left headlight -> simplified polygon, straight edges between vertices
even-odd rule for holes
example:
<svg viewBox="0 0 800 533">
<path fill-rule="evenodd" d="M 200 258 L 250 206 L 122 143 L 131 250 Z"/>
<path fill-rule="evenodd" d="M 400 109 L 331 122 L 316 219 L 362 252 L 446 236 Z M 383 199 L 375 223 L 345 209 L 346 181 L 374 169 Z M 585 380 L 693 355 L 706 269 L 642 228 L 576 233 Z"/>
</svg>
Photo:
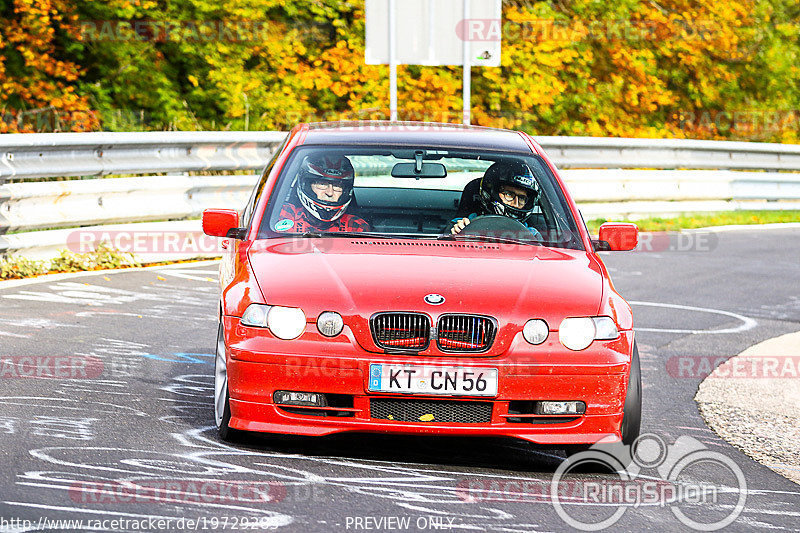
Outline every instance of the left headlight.
<svg viewBox="0 0 800 533">
<path fill-rule="evenodd" d="M 306 317 L 302 309 L 277 306 L 271 306 L 259 304 L 252 304 L 244 311 L 241 321 L 242 325 L 253 327 L 267 327 L 277 337 L 284 340 L 290 340 L 299 337 L 305 329 L 306 325 Z"/>
<path fill-rule="evenodd" d="M 618 337 L 619 333 L 615 323 L 610 317 L 602 316 L 600 317 L 583 317 L 567 318 L 562 321 L 559 330 L 559 338 L 561 343 L 567 348 L 574 351 L 579 351 L 589 347 L 594 340 L 610 340 Z"/>
</svg>

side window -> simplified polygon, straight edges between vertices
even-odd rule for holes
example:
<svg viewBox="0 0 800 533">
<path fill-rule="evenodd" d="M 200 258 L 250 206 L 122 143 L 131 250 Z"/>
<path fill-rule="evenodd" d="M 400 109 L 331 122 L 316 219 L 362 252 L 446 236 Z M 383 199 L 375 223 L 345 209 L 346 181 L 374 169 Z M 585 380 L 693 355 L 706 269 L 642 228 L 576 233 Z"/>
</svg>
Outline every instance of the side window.
<svg viewBox="0 0 800 533">
<path fill-rule="evenodd" d="M 258 203 L 260 197 L 266 182 L 279 156 L 284 149 L 288 140 L 288 134 L 287 137 L 283 142 L 276 150 L 272 158 L 267 165 L 253 191 L 242 214 L 243 227 L 249 227 L 252 221 L 255 207 Z"/>
</svg>

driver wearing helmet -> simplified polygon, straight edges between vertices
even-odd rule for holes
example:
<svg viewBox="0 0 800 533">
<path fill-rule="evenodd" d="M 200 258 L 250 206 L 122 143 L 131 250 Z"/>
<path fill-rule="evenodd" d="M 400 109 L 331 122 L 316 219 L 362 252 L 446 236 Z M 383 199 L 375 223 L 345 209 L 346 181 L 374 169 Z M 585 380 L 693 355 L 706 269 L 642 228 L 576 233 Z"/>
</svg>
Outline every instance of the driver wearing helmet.
<svg viewBox="0 0 800 533">
<path fill-rule="evenodd" d="M 480 183 L 479 195 L 481 212 L 471 214 L 467 217 L 453 220 L 454 225 L 451 229 L 451 234 L 456 234 L 462 231 L 474 218 L 484 215 L 502 215 L 517 220 L 524 225 L 533 233 L 535 237 L 541 240 L 542 236 L 538 230 L 530 225 L 529 221 L 534 211 L 538 194 L 538 189 L 536 179 L 528 166 L 521 162 L 511 162 L 499 161 L 491 165 L 486 171 Z"/>
<path fill-rule="evenodd" d="M 370 230 L 370 226 L 363 218 L 345 212 L 353 200 L 354 169 L 349 160 L 341 155 L 312 155 L 304 159 L 294 185 L 293 196 L 297 197 L 295 202 L 288 202 L 282 207 L 279 220 L 274 229 L 280 231 L 291 231 L 295 232 L 322 231 L 329 232 L 352 231 L 358 232 Z"/>
</svg>

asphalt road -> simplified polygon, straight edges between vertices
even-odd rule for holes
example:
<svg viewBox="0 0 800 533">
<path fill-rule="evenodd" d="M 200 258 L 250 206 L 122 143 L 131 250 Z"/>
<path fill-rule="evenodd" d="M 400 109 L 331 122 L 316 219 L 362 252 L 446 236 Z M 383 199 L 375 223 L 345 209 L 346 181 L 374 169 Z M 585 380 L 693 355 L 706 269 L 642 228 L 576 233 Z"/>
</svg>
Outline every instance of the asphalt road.
<svg viewBox="0 0 800 533">
<path fill-rule="evenodd" d="M 676 374 L 679 363 L 731 356 L 762 340 L 800 329 L 800 229 L 699 234 L 650 242 L 651 250 L 603 255 L 618 289 L 634 306 L 644 385 L 644 431 L 658 437 L 678 455 L 687 443 L 717 460 L 690 466 L 668 483 L 664 473 L 642 461 L 634 486 L 642 490 L 632 504 L 620 507 L 611 492 L 620 485 L 618 475 L 587 472 L 567 475 L 561 515 L 550 497 L 550 484 L 562 460 L 560 452 L 507 440 L 344 436 L 316 439 L 252 435 L 233 447 L 219 441 L 213 428 L 213 352 L 216 330 L 216 266 L 208 264 L 85 276 L 0 289 L 0 531 L 114 531 L 241 530 L 338 531 L 393 530 L 562 531 L 581 523 L 597 523 L 622 510 L 614 531 L 686 531 L 686 520 L 711 523 L 731 515 L 744 497 L 740 514 L 725 530 L 800 530 L 800 488 L 726 444 L 707 428 L 692 400 L 701 378 Z M 646 486 L 668 488 L 648 501 Z M 708 488 L 701 499 L 683 486 Z M 739 486 L 736 469 L 741 471 L 747 487 Z M 83 520 L 82 524 L 58 523 L 54 520 Z"/>
</svg>

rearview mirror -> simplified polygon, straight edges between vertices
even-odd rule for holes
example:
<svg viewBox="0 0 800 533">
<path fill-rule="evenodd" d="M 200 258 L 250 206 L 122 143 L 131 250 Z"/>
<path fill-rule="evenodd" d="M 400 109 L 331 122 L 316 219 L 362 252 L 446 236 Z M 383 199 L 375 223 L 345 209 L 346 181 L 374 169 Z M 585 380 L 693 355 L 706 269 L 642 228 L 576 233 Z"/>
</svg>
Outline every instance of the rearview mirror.
<svg viewBox="0 0 800 533">
<path fill-rule="evenodd" d="M 599 229 L 599 242 L 596 246 L 597 251 L 626 251 L 634 249 L 638 243 L 638 228 L 636 224 L 628 223 L 603 223 Z"/>
<path fill-rule="evenodd" d="M 239 215 L 236 210 L 226 209 L 207 209 L 203 211 L 202 220 L 202 228 L 204 233 L 209 236 L 222 237 L 241 238 L 236 231 L 239 229 Z"/>
<path fill-rule="evenodd" d="M 447 176 L 447 171 L 444 165 L 439 163 L 424 162 L 420 164 L 416 163 L 398 163 L 393 166 L 391 176 L 398 178 L 443 178 Z"/>
</svg>

